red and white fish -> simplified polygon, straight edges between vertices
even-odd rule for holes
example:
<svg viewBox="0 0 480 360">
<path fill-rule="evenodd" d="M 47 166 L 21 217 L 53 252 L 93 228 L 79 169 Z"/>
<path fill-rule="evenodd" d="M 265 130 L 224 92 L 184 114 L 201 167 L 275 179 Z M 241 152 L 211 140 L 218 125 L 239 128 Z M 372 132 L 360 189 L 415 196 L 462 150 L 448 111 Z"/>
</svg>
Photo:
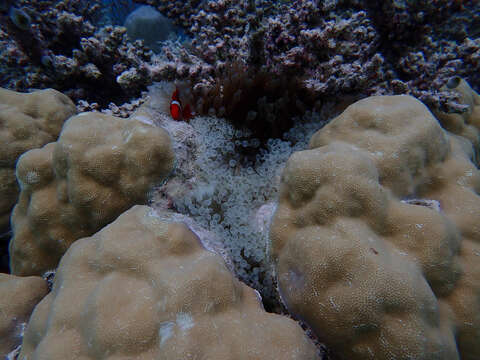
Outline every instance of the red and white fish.
<svg viewBox="0 0 480 360">
<path fill-rule="evenodd" d="M 177 87 L 172 94 L 170 105 L 170 113 L 173 119 L 177 121 L 187 121 L 193 117 L 193 113 L 188 102 L 183 108 L 180 98 L 180 93 Z"/>
</svg>

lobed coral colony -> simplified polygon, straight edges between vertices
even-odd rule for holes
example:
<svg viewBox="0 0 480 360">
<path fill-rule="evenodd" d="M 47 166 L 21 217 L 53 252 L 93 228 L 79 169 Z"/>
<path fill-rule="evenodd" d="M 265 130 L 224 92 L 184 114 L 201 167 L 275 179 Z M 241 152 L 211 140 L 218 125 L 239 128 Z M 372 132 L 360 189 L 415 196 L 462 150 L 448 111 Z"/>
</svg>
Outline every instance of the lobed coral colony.
<svg viewBox="0 0 480 360">
<path fill-rule="evenodd" d="M 0 3 L 0 357 L 9 360 L 103 359 L 322 360 L 480 360 L 480 107 L 480 5 L 478 1 L 336 0 L 308 0 L 288 1 L 242 0 L 171 1 L 159 0 L 10 0 Z"/>
</svg>

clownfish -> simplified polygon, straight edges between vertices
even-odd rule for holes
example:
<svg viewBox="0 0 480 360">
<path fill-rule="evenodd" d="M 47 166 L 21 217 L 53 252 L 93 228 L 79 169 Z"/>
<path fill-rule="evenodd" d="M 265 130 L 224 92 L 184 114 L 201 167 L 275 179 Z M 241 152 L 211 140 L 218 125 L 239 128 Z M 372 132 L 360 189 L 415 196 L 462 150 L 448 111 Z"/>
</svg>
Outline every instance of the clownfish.
<svg viewBox="0 0 480 360">
<path fill-rule="evenodd" d="M 172 94 L 170 105 L 170 113 L 173 119 L 177 121 L 181 121 L 182 120 L 187 121 L 192 118 L 193 114 L 190 107 L 190 104 L 188 104 L 184 107 L 183 108 L 180 99 L 180 94 L 178 88 L 176 88 Z"/>
</svg>

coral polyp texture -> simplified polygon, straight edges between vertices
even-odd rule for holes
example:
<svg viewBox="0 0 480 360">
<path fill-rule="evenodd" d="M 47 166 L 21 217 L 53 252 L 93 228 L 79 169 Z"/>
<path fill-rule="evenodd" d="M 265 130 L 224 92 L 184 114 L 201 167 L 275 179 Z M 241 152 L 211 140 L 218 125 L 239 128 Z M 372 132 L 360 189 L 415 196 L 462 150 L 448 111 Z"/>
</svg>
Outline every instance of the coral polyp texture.
<svg viewBox="0 0 480 360">
<path fill-rule="evenodd" d="M 442 129 L 436 119 L 421 102 L 409 96 L 369 97 L 353 104 L 311 138 L 308 150 L 293 153 L 283 172 L 278 206 L 270 229 L 271 255 L 275 264 L 280 294 L 291 314 L 305 321 L 339 359 L 478 359 L 480 355 L 480 223 L 480 172 L 473 162 L 474 150 L 470 141 L 463 137 L 451 134 Z"/>
<path fill-rule="evenodd" d="M 69 119 L 65 124 L 58 141 L 28 152 L 21 156 L 15 171 L 22 190 L 12 215 L 12 226 L 14 235 L 10 244 L 10 265 L 12 273 L 22 275 L 41 274 L 56 267 L 60 258 L 75 240 L 93 234 L 133 205 L 146 203 L 152 187 L 162 182 L 174 168 L 174 158 L 170 138 L 164 130 L 150 125 L 148 117 L 136 114 L 126 120 L 99 113 L 93 112 L 80 114 Z"/>
<path fill-rule="evenodd" d="M 24 331 L 27 323 L 34 308 L 48 292 L 47 282 L 40 277 L 21 277 L 0 273 L 0 358 L 5 359 L 7 355 L 13 351 L 21 344 Z"/>
<path fill-rule="evenodd" d="M 15 177 L 15 169 L 16 163 L 21 154 L 31 149 L 37 148 L 56 140 L 66 119 L 75 114 L 75 106 L 69 98 L 55 90 L 51 89 L 42 90 L 31 93 L 20 93 L 0 88 L 0 232 L 8 227 L 11 210 L 16 203 L 19 191 Z"/>
<path fill-rule="evenodd" d="M 316 349 L 299 325 L 289 318 L 265 312 L 255 291 L 235 279 L 226 267 L 221 257 L 204 249 L 198 237 L 182 223 L 165 223 L 153 209 L 145 206 L 135 206 L 120 216 L 112 223 L 91 237 L 82 239 L 73 244 L 61 260 L 52 290 L 35 309 L 26 330 L 19 359 L 47 358 L 52 360 L 69 358 L 86 359 L 219 359 L 317 359 Z"/>
</svg>

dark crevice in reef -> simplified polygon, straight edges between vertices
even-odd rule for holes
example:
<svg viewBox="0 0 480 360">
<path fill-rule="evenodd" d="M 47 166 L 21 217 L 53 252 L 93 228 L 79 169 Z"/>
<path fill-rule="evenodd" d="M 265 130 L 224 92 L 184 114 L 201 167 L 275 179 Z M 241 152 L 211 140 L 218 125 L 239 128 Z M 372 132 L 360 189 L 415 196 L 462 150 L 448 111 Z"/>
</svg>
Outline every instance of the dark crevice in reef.
<svg viewBox="0 0 480 360">
<path fill-rule="evenodd" d="M 9 258 L 8 247 L 10 239 L 11 239 L 12 233 L 10 229 L 3 229 L 6 231 L 1 232 L 0 235 L 0 273 L 10 273 L 9 268 Z"/>
<path fill-rule="evenodd" d="M 107 64 L 97 65 L 95 64 L 102 75 L 99 79 L 87 79 L 83 76 L 80 75 L 76 76 L 74 75 L 69 78 L 65 78 L 61 84 L 59 83 L 52 84 L 51 87 L 63 93 L 73 99 L 81 99 L 91 103 L 98 103 L 101 108 L 105 108 L 112 102 L 117 104 L 121 104 L 128 102 L 141 96 L 140 90 L 137 92 L 127 93 L 115 80 L 115 76 L 111 71 L 113 64 Z M 82 89 L 80 94 L 77 89 Z M 48 75 L 48 70 L 46 72 Z"/>
</svg>

